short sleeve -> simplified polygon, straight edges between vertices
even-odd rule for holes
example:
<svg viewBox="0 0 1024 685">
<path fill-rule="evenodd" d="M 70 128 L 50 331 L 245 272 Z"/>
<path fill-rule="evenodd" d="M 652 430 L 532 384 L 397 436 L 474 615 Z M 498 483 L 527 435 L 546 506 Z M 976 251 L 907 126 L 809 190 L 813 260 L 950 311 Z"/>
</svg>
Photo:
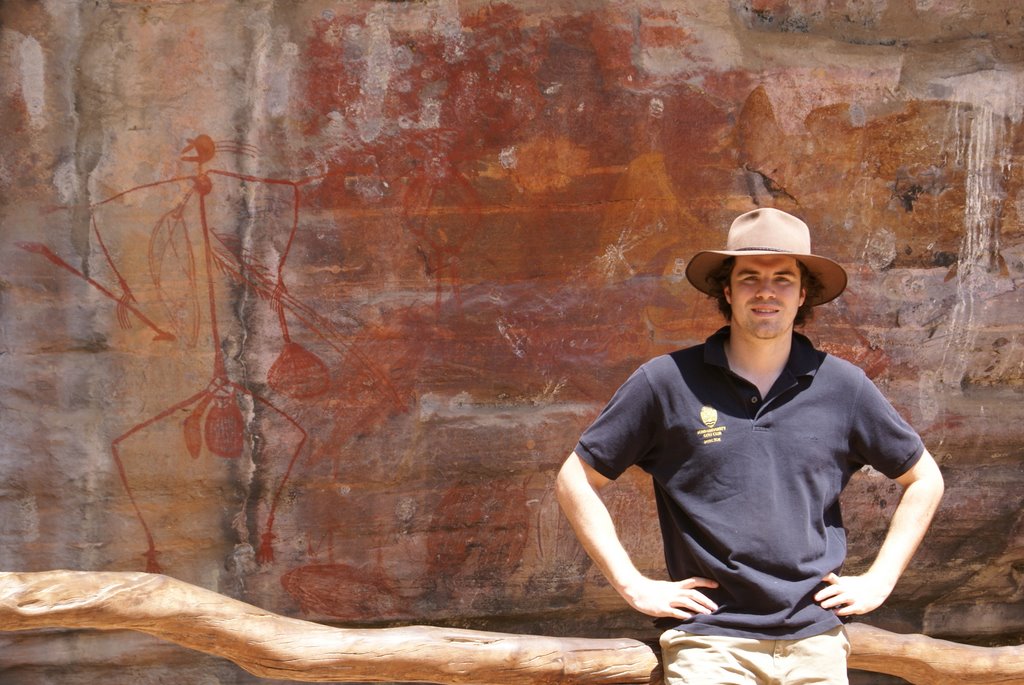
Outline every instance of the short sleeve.
<svg viewBox="0 0 1024 685">
<path fill-rule="evenodd" d="M 576 447 L 576 454 L 604 476 L 614 480 L 628 468 L 642 460 L 656 442 L 662 429 L 661 410 L 654 395 L 645 368 L 641 367 L 618 389 L 602 412 L 581 437 Z"/>
<path fill-rule="evenodd" d="M 858 465 L 868 464 L 890 478 L 897 478 L 912 468 L 923 453 L 924 447 L 921 438 L 866 376 L 863 376 L 852 418 L 850 444 L 853 460 Z"/>
</svg>

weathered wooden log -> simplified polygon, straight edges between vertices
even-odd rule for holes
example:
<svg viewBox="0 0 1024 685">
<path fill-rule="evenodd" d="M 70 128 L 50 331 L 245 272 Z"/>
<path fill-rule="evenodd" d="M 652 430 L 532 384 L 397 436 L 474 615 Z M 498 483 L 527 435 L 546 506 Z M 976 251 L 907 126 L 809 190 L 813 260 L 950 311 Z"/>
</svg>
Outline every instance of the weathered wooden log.
<svg viewBox="0 0 1024 685">
<path fill-rule="evenodd" d="M 0 631 L 48 628 L 130 629 L 230 660 L 257 676 L 298 681 L 412 681 L 451 684 L 648 684 L 660 682 L 661 674 L 657 655 L 650 645 L 631 639 L 552 638 L 417 626 L 385 629 L 341 629 L 281 616 L 166 576 L 145 573 L 52 571 L 36 573 L 0 573 Z M 918 685 L 1024 683 L 1024 646 L 993 648 L 974 647 L 915 635 L 901 635 L 856 623 L 848 628 L 852 645 L 851 668 L 894 674 Z"/>
<path fill-rule="evenodd" d="M 853 650 L 848 662 L 850 668 L 894 675 L 916 685 L 948 685 L 952 683 L 979 684 L 1024 685 L 1024 645 L 985 648 L 936 639 L 917 634 L 898 634 L 864 624 L 850 624 L 847 629 Z"/>
<path fill-rule="evenodd" d="M 146 573 L 53 571 L 37 573 L 0 573 L 0 630 L 47 628 L 129 629 L 143 632 L 189 648 L 229 659 L 256 676 L 298 681 L 343 682 L 415 681 L 448 684 L 544 684 L 553 683 L 614 684 L 659 682 L 658 661 L 651 649 L 642 642 L 626 639 L 592 640 L 513 635 L 422 626 L 387 629 L 340 629 L 278 615 L 167 576 Z"/>
</svg>

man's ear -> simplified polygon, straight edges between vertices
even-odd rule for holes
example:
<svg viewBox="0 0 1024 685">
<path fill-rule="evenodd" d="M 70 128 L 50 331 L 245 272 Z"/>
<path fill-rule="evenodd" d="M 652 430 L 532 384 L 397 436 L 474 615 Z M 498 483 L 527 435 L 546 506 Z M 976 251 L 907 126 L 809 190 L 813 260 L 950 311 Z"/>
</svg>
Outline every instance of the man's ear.
<svg viewBox="0 0 1024 685">
<path fill-rule="evenodd" d="M 802 306 L 806 300 L 806 296 L 807 292 L 805 288 L 801 288 L 799 305 L 797 306 Z"/>
<path fill-rule="evenodd" d="M 723 294 L 726 300 L 730 305 L 732 304 L 731 299 L 731 286 L 723 286 Z"/>
</svg>

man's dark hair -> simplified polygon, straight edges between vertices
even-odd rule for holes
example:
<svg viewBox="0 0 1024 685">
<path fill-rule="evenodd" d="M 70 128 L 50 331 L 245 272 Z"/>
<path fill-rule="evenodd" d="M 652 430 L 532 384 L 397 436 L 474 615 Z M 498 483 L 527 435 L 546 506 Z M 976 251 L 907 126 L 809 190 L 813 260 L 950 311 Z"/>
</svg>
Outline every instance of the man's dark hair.
<svg viewBox="0 0 1024 685">
<path fill-rule="evenodd" d="M 718 308 L 727 322 L 731 320 L 732 309 L 725 296 L 725 288 L 729 286 L 732 272 L 735 265 L 735 257 L 727 257 L 717 271 L 712 272 L 707 278 L 711 298 L 716 300 Z M 801 280 L 801 287 L 806 291 L 805 303 L 798 308 L 794 322 L 794 326 L 802 326 L 813 319 L 813 305 L 807 304 L 822 292 L 823 287 L 819 279 L 801 262 L 797 259 Z"/>
</svg>

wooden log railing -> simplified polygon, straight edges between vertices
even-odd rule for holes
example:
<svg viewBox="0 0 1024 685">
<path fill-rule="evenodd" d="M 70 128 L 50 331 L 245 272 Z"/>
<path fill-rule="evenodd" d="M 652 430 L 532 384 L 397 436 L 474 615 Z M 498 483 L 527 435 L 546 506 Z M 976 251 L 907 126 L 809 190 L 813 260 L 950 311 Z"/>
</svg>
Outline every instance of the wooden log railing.
<svg viewBox="0 0 1024 685">
<path fill-rule="evenodd" d="M 646 643 L 629 639 L 554 638 L 418 626 L 381 629 L 342 629 L 281 616 L 167 576 L 143 573 L 52 571 L 33 573 L 0 573 L 0 631 L 61 628 L 139 631 L 198 651 L 228 659 L 256 676 L 296 681 L 343 682 L 416 681 L 446 685 L 649 684 L 661 682 L 660 666 L 655 651 Z M 893 674 L 917 685 L 1024 683 L 1024 645 L 992 648 L 975 647 L 916 635 L 900 635 L 862 624 L 848 625 L 852 649 L 850 668 Z"/>
</svg>

